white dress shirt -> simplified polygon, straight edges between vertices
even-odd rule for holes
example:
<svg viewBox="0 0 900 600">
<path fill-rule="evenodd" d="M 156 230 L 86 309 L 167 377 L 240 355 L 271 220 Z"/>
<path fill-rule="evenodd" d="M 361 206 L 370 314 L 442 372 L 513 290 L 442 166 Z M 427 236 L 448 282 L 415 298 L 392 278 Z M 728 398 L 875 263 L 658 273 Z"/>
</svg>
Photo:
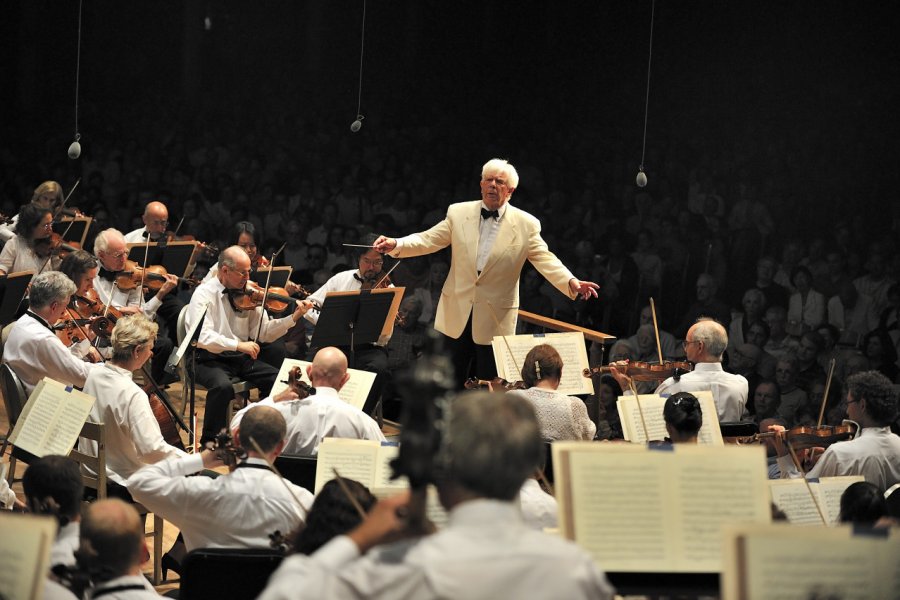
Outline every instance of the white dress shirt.
<svg viewBox="0 0 900 600">
<path fill-rule="evenodd" d="M 15 214 L 7 223 L 0 224 L 0 239 L 4 242 L 8 241 L 16 235 L 15 231 L 15 227 L 18 221 L 19 215 Z"/>
<path fill-rule="evenodd" d="M 125 240 L 126 244 L 144 243 L 147 239 L 146 232 L 146 227 L 142 227 L 128 233 L 123 236 Z"/>
<path fill-rule="evenodd" d="M 48 261 L 47 257 L 39 257 L 21 236 L 17 235 L 5 243 L 0 254 L 0 268 L 7 273 L 26 271 L 34 271 L 35 275 L 43 271 L 58 270 L 61 260 L 58 256 L 54 256 Z"/>
<path fill-rule="evenodd" d="M 481 218 L 479 225 L 479 234 L 478 247 L 476 261 L 476 269 L 479 273 L 483 271 L 489 257 L 509 203 L 505 203 L 498 209 L 499 217 L 495 219 L 491 217 L 487 218 Z M 491 210 L 486 206 L 482 200 L 482 208 L 485 210 Z"/>
<path fill-rule="evenodd" d="M 270 543 L 269 535 L 276 531 L 286 534 L 304 522 L 314 497 L 309 491 L 282 479 L 270 470 L 263 459 L 249 458 L 230 474 L 213 479 L 208 477 L 184 477 L 202 470 L 202 455 L 196 454 L 179 459 L 170 459 L 142 468 L 129 479 L 128 488 L 135 499 L 150 510 L 176 525 L 183 534 L 187 550 L 207 547 L 230 548 L 268 548 Z"/>
<path fill-rule="evenodd" d="M 866 481 L 877 486 L 883 491 L 900 482 L 900 437 L 890 431 L 890 427 L 864 427 L 856 439 L 834 443 L 828 447 L 813 467 L 806 475 L 806 479 L 816 479 L 822 477 L 860 475 L 864 476 Z M 802 476 L 794 464 L 790 455 L 777 458 L 783 478 L 798 478 Z"/>
<path fill-rule="evenodd" d="M 209 306 L 199 336 L 198 347 L 216 354 L 236 351 L 239 342 L 255 339 L 261 318 L 263 323 L 258 342 L 272 342 L 283 336 L 295 324 L 291 315 L 278 319 L 270 319 L 267 313 L 260 307 L 251 310 L 236 312 L 223 293 L 227 288 L 217 279 L 204 282 L 197 287 L 191 298 L 185 320 L 189 330 L 197 320 L 204 305 Z"/>
<path fill-rule="evenodd" d="M 717 408 L 718 418 L 720 422 L 740 421 L 745 414 L 748 395 L 748 382 L 743 376 L 724 372 L 721 363 L 697 363 L 692 371 L 681 375 L 680 380 L 676 382 L 673 376 L 662 382 L 654 393 L 667 396 L 680 392 L 692 392 L 710 390 Z"/>
<path fill-rule="evenodd" d="M 542 437 L 545 441 L 566 440 L 592 440 L 596 432 L 596 426 L 590 419 L 584 402 L 576 397 L 566 395 L 557 391 L 535 387 L 524 390 L 514 390 L 507 393 L 528 400 L 534 408 L 540 427 Z"/>
<path fill-rule="evenodd" d="M 555 498 L 543 490 L 536 479 L 527 478 L 521 489 L 518 498 L 523 520 L 527 526 L 537 530 L 558 527 L 558 504 Z"/>
<path fill-rule="evenodd" d="M 153 320 L 162 302 L 155 294 L 150 300 L 143 301 L 142 295 L 139 285 L 130 290 L 120 290 L 114 282 L 97 275 L 93 281 L 93 286 L 101 302 L 115 308 L 132 307 L 140 307 L 144 315 L 149 319 Z"/>
<path fill-rule="evenodd" d="M 8 364 L 23 382 L 27 395 L 31 393 L 40 380 L 45 376 L 67 385 L 83 387 L 90 371 L 101 369 L 103 365 L 87 363 L 75 357 L 49 327 L 44 319 L 28 311 L 17 320 L 3 349 L 3 362 Z"/>
<path fill-rule="evenodd" d="M 80 542 L 80 521 L 73 521 L 58 529 L 54 543 L 51 547 L 49 564 L 51 567 L 58 565 L 74 566 L 76 564 L 75 551 L 79 548 Z"/>
<path fill-rule="evenodd" d="M 110 479 L 123 485 L 132 474 L 146 464 L 154 463 L 170 456 L 184 456 L 185 453 L 165 442 L 146 395 L 133 381 L 132 372 L 108 362 L 99 369 L 94 370 L 88 377 L 83 391 L 96 399 L 89 416 L 90 421 L 104 424 L 106 433 L 107 472 Z M 79 451 L 96 456 L 96 443 L 83 438 L 79 438 Z"/>
<path fill-rule="evenodd" d="M 362 411 L 340 399 L 336 390 L 329 387 L 316 387 L 316 393 L 300 400 L 276 402 L 270 397 L 248 406 L 236 413 L 231 423 L 232 431 L 237 428 L 246 412 L 256 406 L 272 406 L 282 414 L 287 424 L 286 444 L 283 453 L 287 454 L 307 456 L 316 456 L 323 439 L 327 437 L 386 441 L 376 422 Z"/>
<path fill-rule="evenodd" d="M 389 599 L 394 600 L 432 598 L 477 600 L 495 600 L 500 598 L 557 599 L 575 600 L 581 598 L 612 599 L 613 589 L 590 555 L 571 542 L 530 529 L 523 522 L 516 503 L 477 499 L 458 505 L 450 513 L 447 527 L 432 535 L 377 547 L 361 557 L 357 546 L 346 536 L 337 536 L 311 556 L 295 555 L 286 558 L 270 579 L 260 600 L 294 599 L 301 589 L 304 597 L 337 599 L 350 598 Z"/>
<path fill-rule="evenodd" d="M 109 600 L 159 600 L 160 596 L 143 575 L 125 575 L 97 585 L 88 591 L 87 596 L 90 600 L 96 599 Z"/>
</svg>

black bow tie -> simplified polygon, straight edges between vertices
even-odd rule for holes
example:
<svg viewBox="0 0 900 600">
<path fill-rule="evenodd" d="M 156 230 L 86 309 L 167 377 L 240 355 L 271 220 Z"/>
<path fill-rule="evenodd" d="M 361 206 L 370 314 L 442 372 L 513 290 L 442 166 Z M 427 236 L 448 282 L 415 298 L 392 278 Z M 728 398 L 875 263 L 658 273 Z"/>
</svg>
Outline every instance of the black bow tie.
<svg viewBox="0 0 900 600">
<path fill-rule="evenodd" d="M 499 219 L 499 210 L 494 210 L 490 211 L 482 207 L 481 210 L 481 218 L 486 219 L 492 217 L 495 219 Z"/>
<path fill-rule="evenodd" d="M 119 272 L 110 271 L 101 266 L 100 266 L 98 274 L 103 279 L 110 281 L 115 281 Z"/>
</svg>

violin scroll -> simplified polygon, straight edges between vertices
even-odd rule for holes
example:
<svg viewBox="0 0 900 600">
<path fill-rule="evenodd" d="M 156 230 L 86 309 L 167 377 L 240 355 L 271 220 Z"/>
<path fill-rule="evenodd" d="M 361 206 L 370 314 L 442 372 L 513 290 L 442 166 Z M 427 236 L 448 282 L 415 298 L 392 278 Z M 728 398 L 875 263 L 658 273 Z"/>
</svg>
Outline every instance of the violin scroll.
<svg viewBox="0 0 900 600">
<path fill-rule="evenodd" d="M 234 444 L 233 436 L 227 429 L 223 429 L 220 433 L 216 435 L 215 440 L 206 443 L 206 449 L 214 452 L 217 459 L 221 460 L 229 469 L 235 468 L 238 463 L 247 457 L 247 451 L 243 448 Z"/>
</svg>

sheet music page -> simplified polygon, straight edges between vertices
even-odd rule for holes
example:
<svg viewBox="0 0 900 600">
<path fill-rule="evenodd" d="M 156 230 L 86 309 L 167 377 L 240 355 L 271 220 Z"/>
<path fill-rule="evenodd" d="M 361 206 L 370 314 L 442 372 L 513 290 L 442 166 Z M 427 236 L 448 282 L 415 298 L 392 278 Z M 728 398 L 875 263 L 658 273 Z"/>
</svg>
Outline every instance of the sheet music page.
<svg viewBox="0 0 900 600">
<path fill-rule="evenodd" d="M 554 471 L 559 492 L 561 529 L 589 552 L 605 570 L 633 572 L 718 572 L 721 568 L 721 526 L 734 522 L 768 523 L 770 516 L 766 487 L 765 454 L 763 448 L 680 445 L 667 450 L 650 449 L 637 445 L 586 442 L 554 448 Z M 562 462 L 562 453 L 568 454 L 569 469 L 556 469 Z"/>
<path fill-rule="evenodd" d="M 405 476 L 392 480 L 390 479 L 392 472 L 389 462 L 398 456 L 399 450 L 399 445 L 388 442 L 382 443 L 378 451 L 375 468 L 374 479 L 372 487 L 395 490 L 402 489 L 406 489 L 409 485 Z"/>
<path fill-rule="evenodd" d="M 325 438 L 320 446 L 317 461 L 315 485 L 315 493 L 318 494 L 324 484 L 334 478 L 333 469 L 337 470 L 341 477 L 355 480 L 370 488 L 374 486 L 375 480 L 376 464 L 380 443 L 375 441 L 332 438 Z"/>
<path fill-rule="evenodd" d="M 860 600 L 900 598 L 900 536 L 893 530 L 886 537 L 854 535 L 850 527 L 810 527 L 798 528 L 784 523 L 766 526 L 741 525 L 729 527 L 726 532 L 726 553 L 722 581 L 723 600 L 782 600 L 802 598 L 839 598 L 843 600 Z"/>
<path fill-rule="evenodd" d="M 348 368 L 349 380 L 337 394 L 341 399 L 351 405 L 361 410 L 363 406 L 376 377 L 376 373 Z M 312 364 L 307 361 L 286 358 L 282 364 L 271 392 L 272 396 L 276 395 L 288 387 L 288 380 L 291 369 L 296 366 L 301 367 L 301 380 L 311 385 L 305 369 Z"/>
<path fill-rule="evenodd" d="M 11 443 L 38 457 L 50 454 L 68 455 L 74 445 L 94 403 L 94 398 L 74 388 L 68 389 L 61 383 L 46 377 L 34 388 L 10 438 Z"/>
<path fill-rule="evenodd" d="M 772 502 L 785 513 L 790 523 L 796 525 L 822 525 L 822 521 L 803 479 L 781 479 L 768 481 Z M 859 481 L 864 481 L 864 477 L 860 476 L 822 477 L 818 482 L 810 481 L 809 485 L 816 499 L 828 525 L 836 525 L 839 519 L 840 509 L 840 498 L 846 488 L 853 483 Z"/>
<path fill-rule="evenodd" d="M 21 600 L 29 599 L 38 600 L 43 596 L 44 580 L 49 567 L 50 548 L 54 540 L 57 526 L 55 519 L 47 516 L 20 515 L 5 511 L 0 511 L 0 538 L 6 542 L 0 545 L 0 597 Z"/>
<path fill-rule="evenodd" d="M 693 393 L 699 400 L 704 421 L 698 434 L 698 443 L 704 445 L 725 446 L 719 426 L 717 413 L 711 391 L 706 390 Z M 623 395 L 618 398 L 617 407 L 623 427 L 623 433 L 626 440 L 638 443 L 643 443 L 647 441 L 641 421 L 641 413 L 638 407 L 638 400 L 632 395 Z M 666 399 L 656 394 L 638 395 L 640 403 L 650 440 L 664 440 L 667 436 L 663 412 Z"/>
<path fill-rule="evenodd" d="M 564 333 L 530 334 L 503 336 L 495 336 L 491 343 L 499 376 L 509 381 L 521 380 L 520 369 L 524 363 L 525 357 L 532 348 L 541 344 L 548 344 L 554 347 L 560 355 L 564 366 L 558 391 L 567 395 L 594 394 L 592 379 L 583 376 L 582 371 L 589 366 L 583 332 L 566 332 Z M 513 351 L 513 356 L 510 355 L 509 350 Z"/>
</svg>

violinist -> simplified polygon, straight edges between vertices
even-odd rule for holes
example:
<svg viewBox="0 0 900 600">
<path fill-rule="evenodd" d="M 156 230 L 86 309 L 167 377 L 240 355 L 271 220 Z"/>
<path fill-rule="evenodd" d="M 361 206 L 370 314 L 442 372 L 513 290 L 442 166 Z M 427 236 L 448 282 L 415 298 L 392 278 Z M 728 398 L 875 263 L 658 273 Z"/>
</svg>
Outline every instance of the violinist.
<svg viewBox="0 0 900 600">
<path fill-rule="evenodd" d="M 721 324 L 711 319 L 700 319 L 688 329 L 686 338 L 682 343 L 687 359 L 695 365 L 693 370 L 678 377 L 670 377 L 661 383 L 654 393 L 659 394 L 672 394 L 682 391 L 697 391 L 710 390 L 717 408 L 719 421 L 740 421 L 745 414 L 748 397 L 748 381 L 742 376 L 725 372 L 722 367 L 722 358 L 728 343 L 727 332 Z M 630 391 L 630 378 L 613 367 L 611 372 L 627 395 Z"/>
<path fill-rule="evenodd" d="M 256 237 L 256 229 L 252 222 L 246 221 L 242 221 L 235 224 L 232 237 L 230 241 L 235 245 L 243 249 L 251 259 L 251 271 L 254 272 L 261 268 L 266 268 L 271 266 L 269 260 L 259 252 L 259 248 Z M 209 270 L 203 281 L 207 281 L 218 277 L 218 265 L 214 264 Z M 300 287 L 294 282 L 289 280 L 286 285 L 285 288 L 289 295 L 296 294 Z"/>
<path fill-rule="evenodd" d="M 898 413 L 898 396 L 891 383 L 885 376 L 875 371 L 865 371 L 849 377 L 846 384 L 847 392 L 846 402 L 848 419 L 860 425 L 860 430 L 855 439 L 833 443 L 829 445 L 810 471 L 805 475 L 809 479 L 831 476 L 862 475 L 866 480 L 884 490 L 900 482 L 900 437 L 890 431 L 890 425 Z M 776 436 L 774 441 L 783 478 L 798 478 L 802 476 L 790 457 L 788 449 L 781 436 Z M 770 430 L 783 431 L 784 427 L 772 426 Z"/>
<path fill-rule="evenodd" d="M 316 456 L 323 439 L 328 437 L 372 440 L 382 442 L 386 440 L 375 421 L 355 407 L 342 400 L 337 394 L 351 377 L 347 372 L 347 358 L 338 348 L 327 347 L 318 351 L 306 372 L 316 392 L 304 398 L 282 394 L 273 398 L 268 398 L 245 408 L 235 415 L 230 426 L 232 430 L 239 429 L 242 417 L 255 407 L 265 405 L 272 406 L 284 416 L 287 426 L 284 452 L 291 455 Z"/>
<path fill-rule="evenodd" d="M 570 541 L 529 528 L 523 520 L 518 500 L 523 483 L 537 468 L 544 451 L 537 420 L 528 401 L 506 394 L 471 392 L 453 399 L 442 446 L 444 468 L 436 484 L 440 501 L 450 516 L 447 527 L 429 536 L 406 539 L 412 535 L 402 515 L 407 514 L 408 492 L 382 500 L 369 512 L 363 523 L 345 535 L 338 535 L 311 556 L 296 554 L 284 559 L 259 599 L 274 600 L 294 598 L 299 590 L 310 597 L 348 598 L 359 597 L 361 589 L 369 599 L 410 598 L 552 598 L 609 600 L 614 590 L 590 555 Z"/>
<path fill-rule="evenodd" d="M 663 411 L 663 415 L 669 440 L 674 444 L 682 443 L 697 444 L 699 431 L 702 426 L 702 413 L 699 401 L 694 395 L 688 392 L 679 392 L 670 396 L 666 400 Z"/>
<path fill-rule="evenodd" d="M 165 383 L 164 366 L 174 346 L 173 337 L 175 329 L 171 320 L 160 319 L 159 313 L 165 300 L 177 286 L 179 278 L 170 274 L 165 275 L 166 280 L 160 288 L 151 298 L 144 300 L 140 285 L 133 285 L 133 275 L 122 275 L 126 262 L 127 253 L 125 239 L 120 231 L 110 228 L 98 233 L 94 243 L 94 251 L 100 262 L 98 275 L 93 279 L 93 286 L 101 303 L 110 306 L 125 315 L 143 313 L 148 319 L 156 320 L 161 334 L 155 337 L 156 341 L 153 350 L 156 358 L 151 364 L 151 376 L 158 382 Z M 125 290 L 120 287 L 120 277 L 129 283 Z"/>
<path fill-rule="evenodd" d="M 534 408 L 540 425 L 542 437 L 546 443 L 558 440 L 592 440 L 596 432 L 596 426 L 589 417 L 584 402 L 578 398 L 558 392 L 563 369 L 563 361 L 557 350 L 549 344 L 541 344 L 534 347 L 528 352 L 522 365 L 521 376 L 528 389 L 506 392 L 510 394 L 520 396 L 530 401 Z"/>
<path fill-rule="evenodd" d="M 52 214 L 50 210 L 33 204 L 25 204 L 20 210 L 15 228 L 15 237 L 7 241 L 0 253 L 0 275 L 23 271 L 32 271 L 37 273 L 58 268 L 61 259 L 57 256 L 51 254 Z"/>
<path fill-rule="evenodd" d="M 50 210 L 52 214 L 56 213 L 62 205 L 64 201 L 64 197 L 63 190 L 60 184 L 55 181 L 45 181 L 35 189 L 30 202 L 40 208 Z M 4 224 L 0 224 L 0 242 L 5 242 L 11 239 L 16 235 L 15 228 L 20 215 L 16 215 Z"/>
<path fill-rule="evenodd" d="M 89 416 L 90 421 L 104 423 L 106 431 L 106 459 L 109 494 L 131 501 L 130 495 L 125 487 L 127 478 L 144 464 L 150 464 L 171 456 L 184 456 L 184 452 L 165 442 L 146 393 L 133 381 L 132 372 L 140 369 L 151 358 L 158 327 L 140 313 L 119 318 L 111 332 L 112 356 L 108 362 L 91 372 L 84 385 L 84 392 L 96 398 Z M 81 437 L 78 450 L 96 456 L 96 443 Z"/>
<path fill-rule="evenodd" d="M 73 299 L 86 298 L 95 295 L 93 283 L 99 271 L 99 263 L 94 256 L 83 250 L 76 250 L 65 257 L 60 265 L 59 270 L 75 283 L 76 289 Z M 72 353 L 81 358 L 89 358 L 93 362 L 100 362 L 102 358 L 98 351 L 92 344 L 93 334 L 90 330 L 87 323 L 81 323 L 80 331 L 84 332 L 85 338 L 70 347 Z M 67 320 L 81 319 L 86 318 L 72 308 L 70 302 L 70 306 L 63 318 Z"/>
<path fill-rule="evenodd" d="M 384 260 L 383 256 L 371 248 L 360 248 L 357 256 L 358 268 L 340 272 L 331 277 L 328 281 L 308 298 L 321 305 L 329 292 L 371 289 L 376 286 L 394 287 L 387 279 L 382 284 Z M 373 344 L 357 345 L 354 350 L 355 363 L 351 367 L 376 373 L 376 379 L 363 407 L 364 413 L 371 414 L 390 377 L 388 366 L 388 354 L 385 346 L 389 340 L 383 339 Z M 370 247 L 377 238 L 371 234 L 363 237 L 361 244 Z M 317 322 L 319 313 L 310 311 L 304 317 L 313 324 Z M 340 347 L 345 354 L 350 355 L 350 347 Z M 316 348 L 310 350 L 310 356 L 314 356 Z"/>
<path fill-rule="evenodd" d="M 3 362 L 7 363 L 23 382 L 27 395 L 31 393 L 39 381 L 46 376 L 68 385 L 83 387 L 89 374 L 102 366 L 84 362 L 72 354 L 51 328 L 64 314 L 76 287 L 70 279 L 58 271 L 50 271 L 37 275 L 32 279 L 29 298 L 31 307 L 15 323 L 3 349 Z"/>
<path fill-rule="evenodd" d="M 262 306 L 245 310 L 237 309 L 230 295 L 245 291 L 250 273 L 250 258 L 242 248 L 233 245 L 219 253 L 217 278 L 204 282 L 196 288 L 187 309 L 185 320 L 188 329 L 197 322 L 204 306 L 208 308 L 199 336 L 196 371 L 196 380 L 207 389 L 206 408 L 201 443 L 213 440 L 225 425 L 227 406 L 234 396 L 231 377 L 247 380 L 258 386 L 262 396 L 268 395 L 277 376 L 281 360 L 271 362 L 266 349 L 261 344 L 278 340 L 313 306 L 309 301 L 298 301 L 295 311 L 286 317 L 271 320 Z"/>
<path fill-rule="evenodd" d="M 130 232 L 124 236 L 126 243 L 145 243 L 149 236 L 150 242 L 157 242 L 161 240 L 166 232 L 169 222 L 169 215 L 167 207 L 162 202 L 156 201 L 151 201 L 146 206 L 142 218 L 144 226 Z"/>
</svg>

